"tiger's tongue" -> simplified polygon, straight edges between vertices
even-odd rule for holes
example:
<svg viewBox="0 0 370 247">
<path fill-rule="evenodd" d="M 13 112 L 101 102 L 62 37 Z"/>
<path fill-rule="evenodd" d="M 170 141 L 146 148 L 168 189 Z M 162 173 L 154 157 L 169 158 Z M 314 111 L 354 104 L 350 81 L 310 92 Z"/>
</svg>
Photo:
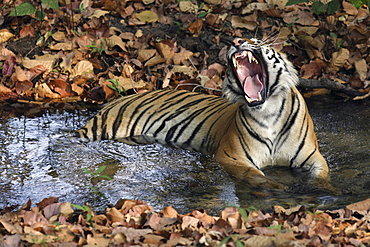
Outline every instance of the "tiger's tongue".
<svg viewBox="0 0 370 247">
<path fill-rule="evenodd" d="M 258 77 L 257 73 L 255 76 L 249 76 L 245 78 L 244 82 L 244 86 L 243 86 L 245 94 L 251 99 L 254 100 L 258 100 L 258 93 L 262 91 L 263 85 L 259 78 Z"/>
</svg>

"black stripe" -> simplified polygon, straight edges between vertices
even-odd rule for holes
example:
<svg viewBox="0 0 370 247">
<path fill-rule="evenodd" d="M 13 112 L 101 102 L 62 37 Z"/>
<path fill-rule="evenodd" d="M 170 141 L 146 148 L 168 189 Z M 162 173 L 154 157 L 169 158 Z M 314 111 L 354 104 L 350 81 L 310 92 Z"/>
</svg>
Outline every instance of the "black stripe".
<svg viewBox="0 0 370 247">
<path fill-rule="evenodd" d="M 88 139 L 87 132 L 87 128 L 86 127 L 82 127 L 77 133 L 80 138 L 83 138 L 81 137 Z"/>
<path fill-rule="evenodd" d="M 131 123 L 133 120 L 131 117 L 130 124 L 127 126 L 131 125 L 130 135 L 128 135 L 132 137 L 135 136 L 135 129 L 138 123 L 141 119 L 146 113 L 148 111 L 155 106 L 151 105 L 145 104 L 146 108 L 140 111 L 139 112 L 138 108 L 141 108 L 139 104 L 139 106 L 135 108 L 135 113 L 132 114 L 133 117 L 136 113 L 139 113 L 132 124 Z M 142 130 L 140 134 L 142 134 L 143 130 L 143 127 Z"/>
<path fill-rule="evenodd" d="M 307 137 L 309 127 L 307 124 L 306 128 L 305 133 L 302 140 L 301 141 L 299 146 L 295 154 L 292 158 L 290 162 L 290 167 L 292 167 L 294 161 L 298 156 L 304 145 L 305 141 Z"/>
<path fill-rule="evenodd" d="M 258 170 L 259 168 L 256 164 L 253 159 L 249 154 L 248 149 L 247 151 L 248 145 L 244 138 L 242 137 L 244 137 L 244 133 L 239 129 L 238 125 L 236 125 L 236 129 L 237 129 L 239 135 L 238 136 L 239 141 L 246 157 Z"/>
<path fill-rule="evenodd" d="M 204 109 L 207 111 L 203 114 L 207 113 L 207 114 L 201 122 L 195 127 L 190 136 L 184 143 L 186 145 L 190 146 L 191 142 L 192 142 L 199 131 L 204 125 L 207 121 L 215 112 L 219 112 L 220 107 L 221 108 L 219 104 L 218 104 L 213 107 L 209 108 L 209 106 L 204 107 Z M 178 134 L 178 135 L 175 139 L 176 142 L 180 136 L 183 132 L 187 126 L 184 125 Z M 205 136 L 207 137 L 211 130 L 214 123 L 218 121 L 215 121 L 208 129 L 208 131 L 206 135 Z M 211 140 L 211 138 L 209 137 L 204 139 L 209 139 L 210 142 Z M 216 102 L 216 103 L 220 103 L 218 98 Z M 196 150 L 199 151 L 201 150 Z"/>
<path fill-rule="evenodd" d="M 214 121 L 210 126 L 206 134 L 204 139 L 202 141 L 201 145 L 202 147 L 206 147 L 206 153 L 211 153 L 215 150 L 212 150 L 219 146 L 219 142 L 216 143 L 216 141 L 213 137 L 212 139 L 212 131 L 215 126 L 215 125 L 219 123 L 218 121 Z M 223 119 L 222 118 L 226 113 L 225 109 L 231 105 L 228 104 L 224 104 L 223 106 L 219 108 L 217 112 L 222 112 L 220 116 L 219 115 L 219 119 Z M 225 134 L 229 128 L 231 122 L 231 118 L 227 123 L 227 126 L 223 126 L 225 127 Z"/>
<path fill-rule="evenodd" d="M 97 139 L 97 131 L 98 127 L 97 124 L 98 126 L 98 121 L 97 121 L 98 119 L 96 115 L 94 118 L 93 116 L 93 125 L 91 129 L 93 136 L 93 141 L 96 141 Z"/>
<path fill-rule="evenodd" d="M 269 87 L 269 91 L 268 93 L 269 97 L 275 93 L 275 90 L 279 87 L 277 87 L 279 83 L 280 77 L 282 73 L 282 70 L 284 69 L 280 68 L 279 69 L 277 72 L 277 75 L 275 80 L 273 84 Z"/>
<path fill-rule="evenodd" d="M 250 114 L 248 115 L 250 118 L 250 119 L 257 123 L 260 127 L 266 128 L 270 127 L 266 125 Z M 245 114 L 245 111 L 242 111 L 244 116 L 243 117 L 245 120 L 246 118 L 244 114 Z"/>
<path fill-rule="evenodd" d="M 165 126 L 165 122 L 174 119 L 186 111 L 190 111 L 187 109 L 196 105 L 200 104 L 209 99 L 209 98 L 202 97 L 189 102 L 189 103 L 182 105 L 180 108 L 176 108 L 177 111 L 175 112 L 163 119 L 161 119 L 162 124 L 161 125 L 154 133 L 154 137 L 156 137 Z M 190 115 L 185 119 L 182 119 L 180 123 L 171 127 L 167 134 L 165 140 L 167 144 L 167 141 L 169 145 L 171 145 L 171 141 L 179 125 L 184 123 L 184 121 L 189 121 L 189 118 L 193 116 L 195 114 L 194 113 Z M 182 101 L 186 101 L 189 97 L 190 99 L 196 95 L 192 94 L 181 99 L 176 102 L 170 103 L 178 106 Z M 207 106 L 203 108 L 208 108 L 208 104 L 204 104 Z M 197 93 L 196 96 L 200 96 Z M 152 126 L 155 123 L 153 122 Z"/>
<path fill-rule="evenodd" d="M 186 110 L 185 106 L 189 107 L 198 104 L 195 102 L 186 105 L 182 105 L 181 108 L 176 108 L 176 112 L 170 114 L 169 108 L 172 106 L 179 107 L 182 102 L 192 98 L 196 96 L 200 96 L 197 94 L 190 94 L 190 93 L 185 91 L 185 92 L 180 91 L 179 93 L 168 99 L 166 99 L 166 103 L 159 108 L 155 115 L 149 117 L 146 121 L 143 128 L 143 133 L 147 133 L 157 122 L 161 121 L 162 123 L 160 127 L 154 133 L 154 135 L 157 135 L 164 127 L 165 126 L 164 121 L 169 120 L 176 117 L 180 114 L 181 114 Z M 158 117 L 159 113 L 165 113 L 163 114 Z M 156 118 L 152 120 L 153 116 L 154 117 Z M 185 97 L 180 97 L 180 96 L 184 96 Z M 172 100 L 176 99 L 176 101 Z M 169 115 L 168 117 L 166 116 Z"/>
<path fill-rule="evenodd" d="M 280 119 L 283 112 L 285 108 L 286 100 L 286 99 L 285 97 L 281 103 L 281 107 L 280 105 L 279 111 L 274 121 L 273 120 L 273 125 L 275 125 Z"/>
<path fill-rule="evenodd" d="M 271 155 L 272 150 L 273 142 L 269 139 L 262 138 L 259 134 L 255 132 L 248 122 L 244 111 L 240 111 L 240 112 L 243 116 L 239 119 L 243 120 L 241 122 L 244 128 L 245 129 L 246 129 L 250 136 L 251 136 L 255 139 L 264 144 L 265 144 L 268 149 Z"/>
<path fill-rule="evenodd" d="M 303 167 L 306 163 L 312 156 L 317 150 L 316 147 L 313 151 L 313 153 L 312 151 L 310 155 L 308 155 L 308 156 L 300 166 L 301 167 Z"/>
<path fill-rule="evenodd" d="M 170 144 L 168 145 L 173 145 L 176 143 L 190 123 L 193 119 L 206 109 L 208 109 L 209 106 L 207 105 L 195 111 L 182 120 L 180 123 L 175 125 L 169 129 L 165 138 L 166 143 Z M 176 136 L 175 135 L 176 132 L 180 126 L 182 126 L 178 132 Z"/>
<path fill-rule="evenodd" d="M 300 109 L 301 103 L 298 98 L 293 92 L 291 96 L 292 103 L 291 105 L 291 109 L 295 109 L 295 111 L 290 113 L 285 123 L 279 133 L 276 139 L 276 145 L 274 151 L 275 153 L 276 151 L 276 150 L 280 149 L 282 145 L 284 145 L 285 142 L 288 137 L 284 135 L 291 129 L 291 127 L 294 125 L 298 115 Z M 295 104 L 297 100 L 298 105 L 295 107 Z M 285 136 L 285 137 L 283 140 L 282 138 Z"/>
<path fill-rule="evenodd" d="M 146 93 L 142 94 L 139 94 L 131 99 L 127 101 L 122 102 L 122 104 L 116 116 L 115 115 L 115 120 L 112 126 L 112 139 L 116 139 L 117 137 L 118 131 L 122 123 L 123 117 L 122 117 L 128 107 L 132 107 L 133 106 L 131 104 L 135 101 L 139 99 L 144 99 L 141 103 L 137 105 L 133 111 L 131 112 L 131 116 L 127 119 L 131 119 L 126 124 L 126 128 L 129 128 L 133 119 L 135 119 L 135 114 L 137 114 L 139 108 L 143 107 L 141 106 L 146 106 L 150 103 L 166 95 L 167 94 L 162 92 L 164 91 L 155 91 Z M 132 132 L 132 127 L 131 130 Z"/>
<path fill-rule="evenodd" d="M 234 160 L 238 160 L 236 158 L 231 156 L 224 150 L 223 150 L 225 155 L 230 158 Z"/>
<path fill-rule="evenodd" d="M 115 120 L 111 126 L 112 136 L 111 139 L 113 139 L 113 140 L 117 138 L 118 130 L 120 127 L 122 123 L 124 113 L 125 113 L 127 108 L 132 104 L 132 102 L 136 101 L 138 97 L 133 97 L 129 100 L 126 100 L 121 102 L 120 101 L 121 105 L 119 109 L 115 115 Z M 110 111 L 108 112 L 109 111 L 105 112 L 106 116 L 105 118 L 107 118 L 110 113 Z M 111 127 L 110 126 L 105 126 L 105 128 Z M 114 114 L 113 112 L 112 116 Z"/>
</svg>

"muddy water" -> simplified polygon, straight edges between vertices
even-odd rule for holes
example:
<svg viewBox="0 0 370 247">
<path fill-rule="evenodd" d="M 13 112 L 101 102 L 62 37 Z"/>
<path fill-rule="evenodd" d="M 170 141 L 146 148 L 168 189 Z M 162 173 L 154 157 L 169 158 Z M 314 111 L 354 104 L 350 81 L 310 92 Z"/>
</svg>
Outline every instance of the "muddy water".
<svg viewBox="0 0 370 247">
<path fill-rule="evenodd" d="M 235 205 L 268 209 L 277 204 L 284 206 L 306 205 L 322 208 L 337 208 L 370 197 L 370 154 L 369 150 L 370 138 L 370 107 L 364 103 L 344 102 L 330 98 L 308 98 L 309 109 L 315 122 L 321 150 L 330 165 L 332 183 L 341 192 L 336 195 L 304 185 L 304 177 L 292 176 L 291 172 L 283 169 L 269 169 L 266 173 L 278 180 L 287 182 L 290 186 L 289 191 L 268 193 L 261 191 L 252 191 L 244 184 L 230 178 L 215 160 L 196 153 L 162 147 L 158 145 L 134 146 L 109 141 L 82 143 L 70 137 L 71 131 L 83 125 L 95 112 L 89 111 L 73 111 L 58 113 L 46 113 L 40 117 L 29 118 L 25 117 L 0 119 L 0 208 L 12 205 L 22 205 L 30 198 L 34 204 L 49 196 L 57 196 L 60 200 L 78 204 L 88 202 L 98 209 L 112 205 L 121 198 L 145 200 L 157 210 L 169 205 L 184 213 L 194 209 L 203 208 L 215 213 L 227 205 Z M 92 179 L 90 175 L 83 173 L 83 168 L 95 170 L 102 165 L 107 165 L 107 169 L 102 173 L 113 178 L 112 180 Z M 96 188 L 103 195 L 95 195 L 88 186 Z"/>
</svg>

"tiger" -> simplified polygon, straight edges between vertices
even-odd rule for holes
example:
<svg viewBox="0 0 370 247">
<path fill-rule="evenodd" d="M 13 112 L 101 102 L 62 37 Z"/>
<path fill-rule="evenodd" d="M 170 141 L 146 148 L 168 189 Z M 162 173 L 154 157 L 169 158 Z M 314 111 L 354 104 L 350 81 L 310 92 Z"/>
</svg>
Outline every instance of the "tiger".
<svg viewBox="0 0 370 247">
<path fill-rule="evenodd" d="M 309 113 L 304 99 L 296 87 L 299 81 L 297 72 L 290 61 L 288 61 L 286 55 L 275 50 L 272 45 L 257 39 L 236 38 L 226 54 L 227 66 L 226 74 L 222 84 L 222 96 L 210 95 L 182 90 L 158 90 L 122 97 L 109 103 L 80 129 L 76 131 L 78 137 L 91 141 L 106 140 L 114 140 L 134 145 L 157 143 L 175 148 L 199 152 L 206 155 L 214 156 L 227 173 L 236 178 L 244 181 L 253 187 L 277 189 L 286 189 L 287 186 L 267 177 L 262 170 L 268 166 L 288 166 L 294 170 L 307 172 L 311 180 L 328 181 L 329 169 L 326 161 L 319 151 L 317 139 L 314 130 L 314 125 Z"/>
</svg>

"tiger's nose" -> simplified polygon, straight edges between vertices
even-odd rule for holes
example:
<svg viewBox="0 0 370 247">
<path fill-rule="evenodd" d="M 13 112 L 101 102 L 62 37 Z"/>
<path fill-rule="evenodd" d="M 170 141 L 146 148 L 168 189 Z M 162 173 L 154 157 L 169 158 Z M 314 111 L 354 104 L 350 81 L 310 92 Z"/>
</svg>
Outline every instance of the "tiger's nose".
<svg viewBox="0 0 370 247">
<path fill-rule="evenodd" d="M 234 46 L 238 46 L 242 44 L 246 41 L 245 39 L 237 38 L 233 40 Z"/>
</svg>

